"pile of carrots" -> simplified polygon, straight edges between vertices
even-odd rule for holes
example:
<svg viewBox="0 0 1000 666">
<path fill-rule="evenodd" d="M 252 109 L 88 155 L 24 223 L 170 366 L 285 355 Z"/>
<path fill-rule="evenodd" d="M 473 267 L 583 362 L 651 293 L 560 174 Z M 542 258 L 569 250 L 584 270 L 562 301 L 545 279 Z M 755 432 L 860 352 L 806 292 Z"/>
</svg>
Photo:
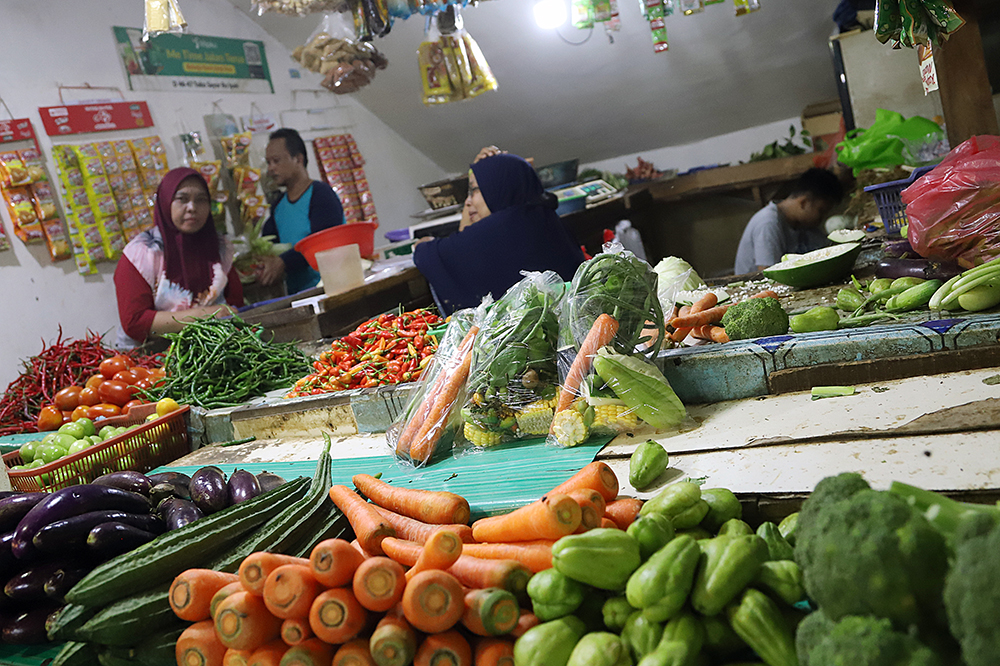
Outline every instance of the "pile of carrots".
<svg viewBox="0 0 1000 666">
<path fill-rule="evenodd" d="M 450 666 L 513 666 L 513 642 L 540 620 L 531 612 L 525 589 L 532 574 L 551 567 L 551 547 L 560 537 L 598 527 L 627 528 L 643 504 L 632 497 L 616 500 L 619 486 L 613 471 L 606 464 L 595 461 L 535 502 L 502 516 L 483 518 L 469 526 L 470 508 L 464 497 L 451 493 L 394 487 L 364 473 L 353 477 L 354 485 L 370 502 L 347 486 L 332 486 L 329 496 L 349 519 L 357 540 L 330 539 L 315 545 L 308 559 L 263 552 L 253 553 L 242 562 L 237 575 L 199 569 L 185 571 L 174 580 L 169 599 L 176 616 L 193 623 L 182 634 L 176 645 L 177 666 Z"/>
<path fill-rule="evenodd" d="M 720 343 L 729 342 L 729 338 L 724 327 L 718 325 L 730 305 L 718 305 L 718 296 L 710 290 L 691 305 L 677 308 L 674 316 L 668 319 L 667 324 L 673 329 L 669 336 L 674 342 L 680 342 L 690 335 L 696 338 Z M 769 297 L 778 298 L 778 294 L 771 290 L 764 290 L 750 297 L 754 298 Z"/>
</svg>

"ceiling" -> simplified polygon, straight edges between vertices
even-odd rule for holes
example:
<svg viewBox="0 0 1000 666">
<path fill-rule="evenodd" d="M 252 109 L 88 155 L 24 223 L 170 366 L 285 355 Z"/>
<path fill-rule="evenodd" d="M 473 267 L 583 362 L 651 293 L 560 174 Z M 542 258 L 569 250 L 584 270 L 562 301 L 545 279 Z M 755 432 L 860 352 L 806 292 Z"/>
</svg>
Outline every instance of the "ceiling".
<svg viewBox="0 0 1000 666">
<path fill-rule="evenodd" d="M 732 2 L 708 6 L 702 14 L 666 18 L 670 51 L 654 54 L 648 24 L 639 13 L 639 0 L 619 0 L 621 27 L 612 44 L 599 26 L 584 44 L 575 47 L 562 40 L 583 41 L 589 32 L 564 26 L 558 32 L 538 28 L 532 16 L 532 0 L 486 0 L 462 11 L 467 31 L 476 39 L 500 85 L 498 89 L 468 101 L 428 107 L 422 104 L 415 51 L 423 38 L 424 20 L 418 16 L 394 24 L 390 34 L 375 43 L 389 59 L 389 69 L 378 72 L 374 82 L 354 97 L 417 149 L 447 171 L 460 172 L 483 145 L 495 144 L 543 164 L 577 157 L 586 163 L 651 149 L 687 143 L 799 115 L 806 105 L 837 96 L 827 39 L 834 28 L 831 16 L 839 0 L 761 0 L 761 11 L 735 18 Z M 229 0 L 290 49 L 306 42 L 321 19 L 318 15 L 301 18 L 251 12 L 249 0 Z M 272 68 L 282 61 L 272 55 Z"/>
</svg>

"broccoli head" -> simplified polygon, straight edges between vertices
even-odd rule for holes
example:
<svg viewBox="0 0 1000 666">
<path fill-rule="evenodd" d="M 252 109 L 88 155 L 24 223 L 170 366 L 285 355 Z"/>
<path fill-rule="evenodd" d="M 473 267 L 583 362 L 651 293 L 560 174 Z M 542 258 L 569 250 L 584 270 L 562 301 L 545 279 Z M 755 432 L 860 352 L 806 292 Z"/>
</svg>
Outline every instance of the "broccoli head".
<svg viewBox="0 0 1000 666">
<path fill-rule="evenodd" d="M 963 531 L 965 538 L 956 545 L 953 565 L 947 576 L 944 591 L 944 602 L 951 631 L 960 644 L 962 657 L 967 666 L 981 666 L 996 664 L 1000 650 L 1000 561 L 997 555 L 1000 544 L 1000 528 L 995 527 L 986 533 L 980 533 L 988 520 L 978 514 L 975 520 L 965 523 Z"/>
<path fill-rule="evenodd" d="M 893 494 L 871 490 L 858 475 L 841 475 L 822 481 L 803 506 L 800 516 L 795 558 L 802 569 L 805 587 L 811 598 L 834 622 L 847 615 L 870 615 L 891 620 L 901 629 L 914 624 L 930 629 L 945 622 L 941 598 L 948 553 L 943 536 L 903 500 Z"/>
<path fill-rule="evenodd" d="M 776 298 L 769 297 L 747 299 L 730 306 L 724 315 L 721 322 L 730 340 L 748 339 L 785 334 L 788 330 L 789 324 L 789 317 Z"/>
<path fill-rule="evenodd" d="M 801 666 L 941 666 L 942 662 L 935 653 L 910 635 L 894 631 L 891 620 L 867 616 L 846 616 L 834 625 L 829 620 L 817 622 L 815 628 L 824 627 L 823 636 L 818 633 L 812 638 L 818 639 L 809 650 L 806 660 L 800 656 Z"/>
<path fill-rule="evenodd" d="M 798 625 L 795 638 L 797 658 L 800 666 L 821 666 L 818 664 L 812 665 L 810 661 L 810 655 L 813 649 L 829 635 L 836 624 L 820 610 L 816 610 L 805 617 Z"/>
</svg>

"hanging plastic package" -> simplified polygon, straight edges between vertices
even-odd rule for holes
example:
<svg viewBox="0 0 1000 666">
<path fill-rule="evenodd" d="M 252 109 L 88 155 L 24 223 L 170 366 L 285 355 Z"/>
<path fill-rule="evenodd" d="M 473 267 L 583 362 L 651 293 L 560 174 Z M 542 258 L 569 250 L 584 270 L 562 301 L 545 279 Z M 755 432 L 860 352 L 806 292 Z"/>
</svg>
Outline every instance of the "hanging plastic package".
<svg viewBox="0 0 1000 666">
<path fill-rule="evenodd" d="M 703 0 L 679 0 L 679 9 L 682 14 L 687 16 L 704 11 L 704 4 Z"/>
<path fill-rule="evenodd" d="M 145 41 L 159 34 L 168 33 L 181 33 L 186 31 L 187 24 L 181 12 L 176 0 L 145 0 L 145 16 L 142 40 Z"/>
<path fill-rule="evenodd" d="M 595 20 L 595 4 L 594 0 L 572 0 L 570 18 L 572 27 L 579 29 L 585 29 L 593 27 Z"/>
<path fill-rule="evenodd" d="M 884 44 L 891 40 L 899 40 L 902 27 L 902 19 L 900 13 L 900 5 L 898 0 L 877 0 L 875 8 L 875 18 L 874 33 L 879 42 Z"/>
<path fill-rule="evenodd" d="M 464 28 L 461 14 L 456 6 L 449 6 L 445 11 L 439 12 L 429 24 L 423 41 L 418 49 L 418 62 L 422 84 L 423 100 L 425 104 L 437 104 L 473 98 L 489 90 L 497 90 L 497 82 L 478 45 Z"/>
<path fill-rule="evenodd" d="M 939 165 L 901 193 L 909 221 L 907 237 L 914 250 L 924 258 L 939 261 L 956 261 L 965 268 L 970 268 L 1000 255 L 1000 136 L 977 136 L 966 141 L 949 153 Z"/>
<path fill-rule="evenodd" d="M 273 12 L 282 14 L 303 16 L 311 13 L 328 12 L 342 12 L 349 11 L 349 5 L 347 0 L 254 0 L 251 8 L 257 11 L 258 15 L 262 15 L 267 12 Z"/>
<path fill-rule="evenodd" d="M 389 13 L 388 6 L 386 0 L 359 0 L 361 5 L 365 23 L 370 34 L 374 36 L 383 37 L 390 33 L 392 22 L 392 18 Z"/>
<path fill-rule="evenodd" d="M 357 37 L 358 21 L 354 21 L 346 14 L 326 14 L 306 44 L 295 49 L 291 56 L 307 69 L 325 75 L 321 85 L 338 94 L 352 93 L 373 81 L 376 70 L 387 67 L 388 61 L 371 43 L 362 41 Z"/>
<path fill-rule="evenodd" d="M 735 16 L 742 16 L 760 10 L 760 4 L 759 0 L 734 0 L 735 10 Z"/>
<path fill-rule="evenodd" d="M 451 84 L 445 59 L 445 55 L 440 32 L 435 21 L 429 18 L 423 42 L 419 45 L 417 53 L 418 64 L 421 80 L 422 98 L 425 105 L 448 103 L 462 97 L 456 97 L 456 93 Z"/>
</svg>

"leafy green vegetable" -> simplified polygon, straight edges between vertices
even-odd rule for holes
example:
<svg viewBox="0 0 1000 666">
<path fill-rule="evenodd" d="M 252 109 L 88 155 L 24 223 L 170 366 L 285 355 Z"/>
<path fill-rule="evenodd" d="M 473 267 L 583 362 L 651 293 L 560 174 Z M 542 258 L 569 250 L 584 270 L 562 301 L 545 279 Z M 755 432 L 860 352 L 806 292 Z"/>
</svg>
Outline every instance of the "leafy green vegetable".
<svg viewBox="0 0 1000 666">
<path fill-rule="evenodd" d="M 794 124 L 789 127 L 789 136 L 785 138 L 783 144 L 775 141 L 767 145 L 759 152 L 752 153 L 749 161 L 754 162 L 763 161 L 771 159 L 802 154 L 806 152 L 808 148 L 812 148 L 812 141 L 807 130 L 803 130 L 800 134 L 801 140 L 804 145 L 799 145 L 795 143 L 796 130 Z"/>
</svg>

